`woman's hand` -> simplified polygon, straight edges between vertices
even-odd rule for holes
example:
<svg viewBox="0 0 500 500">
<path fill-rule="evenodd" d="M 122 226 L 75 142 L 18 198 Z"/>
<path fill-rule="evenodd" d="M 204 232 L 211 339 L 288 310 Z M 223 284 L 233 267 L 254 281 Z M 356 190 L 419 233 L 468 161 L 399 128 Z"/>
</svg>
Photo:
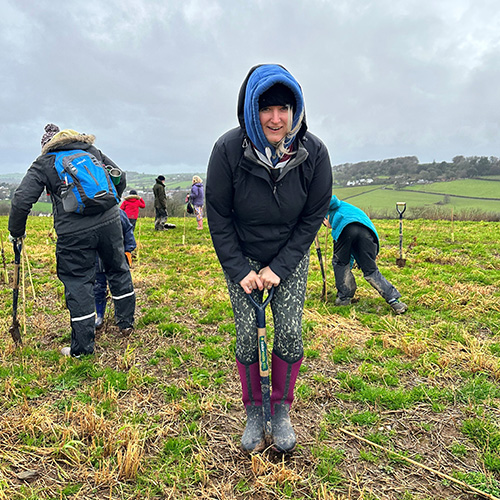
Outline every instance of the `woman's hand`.
<svg viewBox="0 0 500 500">
<path fill-rule="evenodd" d="M 248 275 L 239 282 L 240 285 L 247 294 L 250 294 L 255 289 L 263 290 L 264 286 L 259 276 L 256 272 L 252 270 Z"/>
<path fill-rule="evenodd" d="M 280 283 L 280 277 L 273 272 L 269 266 L 266 266 L 259 271 L 258 276 L 262 283 L 263 287 L 269 290 L 274 286 L 278 286 Z"/>
</svg>

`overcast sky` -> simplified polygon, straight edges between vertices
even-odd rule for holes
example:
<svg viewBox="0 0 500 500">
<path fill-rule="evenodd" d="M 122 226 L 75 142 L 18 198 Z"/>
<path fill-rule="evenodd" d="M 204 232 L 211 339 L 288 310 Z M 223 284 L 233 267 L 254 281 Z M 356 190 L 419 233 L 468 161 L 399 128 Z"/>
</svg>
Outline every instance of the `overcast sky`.
<svg viewBox="0 0 500 500">
<path fill-rule="evenodd" d="M 44 125 L 49 122 L 97 136 L 96 145 L 125 170 L 151 173 L 204 172 L 214 141 L 227 130 L 237 125 L 236 111 L 237 93 L 250 67 L 259 63 L 282 63 L 303 86 L 309 130 L 326 142 L 333 164 L 414 155 L 422 162 L 450 160 L 456 155 L 500 156 L 500 11 L 497 0 L 135 0 L 0 0 L 0 173 L 24 172 L 38 155 Z"/>
</svg>

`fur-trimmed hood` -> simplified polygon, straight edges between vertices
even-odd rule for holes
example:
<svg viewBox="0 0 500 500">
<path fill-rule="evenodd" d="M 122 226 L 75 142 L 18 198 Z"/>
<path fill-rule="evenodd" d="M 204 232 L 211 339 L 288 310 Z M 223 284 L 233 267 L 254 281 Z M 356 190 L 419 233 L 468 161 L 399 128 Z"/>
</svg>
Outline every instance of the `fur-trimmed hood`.
<svg viewBox="0 0 500 500">
<path fill-rule="evenodd" d="M 59 149 L 62 147 L 75 142 L 79 142 L 88 144 L 93 145 L 95 141 L 95 136 L 91 134 L 80 133 L 74 130 L 66 129 L 59 132 L 48 142 L 43 147 L 41 153 L 45 154 L 51 151 Z"/>
</svg>

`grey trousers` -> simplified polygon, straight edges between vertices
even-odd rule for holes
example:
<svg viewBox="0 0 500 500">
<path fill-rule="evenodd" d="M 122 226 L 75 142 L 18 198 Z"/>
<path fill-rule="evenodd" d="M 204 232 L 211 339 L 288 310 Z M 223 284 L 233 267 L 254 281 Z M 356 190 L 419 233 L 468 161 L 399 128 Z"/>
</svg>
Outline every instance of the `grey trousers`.
<svg viewBox="0 0 500 500">
<path fill-rule="evenodd" d="M 334 255 L 332 261 L 334 272 L 336 287 L 338 292 L 337 296 L 341 299 L 348 299 L 354 297 L 357 286 L 354 276 L 351 270 L 351 257 L 352 255 L 363 272 L 364 277 L 371 286 L 388 302 L 398 299 L 402 296 L 398 291 L 380 272 L 376 263 L 377 249 L 378 245 L 375 236 L 371 230 L 361 224 L 355 223 L 351 223 L 346 226 L 337 240 L 334 245 Z"/>
<path fill-rule="evenodd" d="M 168 215 L 166 209 L 162 208 L 155 208 L 155 227 L 154 225 L 155 230 L 165 230 L 164 226 L 167 221 L 168 217 Z"/>
</svg>

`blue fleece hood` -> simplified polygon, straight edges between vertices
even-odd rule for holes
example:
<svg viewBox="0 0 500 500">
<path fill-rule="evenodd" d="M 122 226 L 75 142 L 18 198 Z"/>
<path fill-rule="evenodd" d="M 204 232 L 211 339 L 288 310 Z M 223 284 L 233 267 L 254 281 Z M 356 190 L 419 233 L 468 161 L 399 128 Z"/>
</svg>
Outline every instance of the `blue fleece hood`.
<svg viewBox="0 0 500 500">
<path fill-rule="evenodd" d="M 295 79 L 286 69 L 281 66 L 273 64 L 266 64 L 257 67 L 252 71 L 247 78 L 245 89 L 243 109 L 244 121 L 244 125 L 249 138 L 256 148 L 266 156 L 266 148 L 270 148 L 272 155 L 272 162 L 275 166 L 280 159 L 276 154 L 275 148 L 266 138 L 260 122 L 259 113 L 259 99 L 262 94 L 275 84 L 279 83 L 284 85 L 291 89 L 295 97 L 296 104 L 291 129 L 295 128 L 299 122 L 303 118 L 304 110 L 304 101 L 302 91 L 299 84 Z M 296 135 L 286 138 L 285 147 L 290 146 L 295 139 Z"/>
</svg>

